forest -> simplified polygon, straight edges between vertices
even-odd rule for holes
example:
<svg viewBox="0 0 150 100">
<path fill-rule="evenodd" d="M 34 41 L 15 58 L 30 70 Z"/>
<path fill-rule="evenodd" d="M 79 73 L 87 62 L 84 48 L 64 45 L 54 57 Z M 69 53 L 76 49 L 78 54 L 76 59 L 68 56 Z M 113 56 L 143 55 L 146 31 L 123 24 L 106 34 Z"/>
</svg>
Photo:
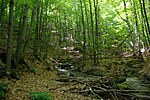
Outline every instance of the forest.
<svg viewBox="0 0 150 100">
<path fill-rule="evenodd" d="M 150 100 L 150 0 L 0 0 L 0 100 Z"/>
</svg>

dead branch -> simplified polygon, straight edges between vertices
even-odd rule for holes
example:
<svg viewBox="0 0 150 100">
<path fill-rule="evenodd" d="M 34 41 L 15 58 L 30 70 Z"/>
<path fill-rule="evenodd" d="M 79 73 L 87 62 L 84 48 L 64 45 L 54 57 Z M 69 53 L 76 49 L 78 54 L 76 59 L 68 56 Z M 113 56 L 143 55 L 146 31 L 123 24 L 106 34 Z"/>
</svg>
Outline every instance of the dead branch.
<svg viewBox="0 0 150 100">
<path fill-rule="evenodd" d="M 150 99 L 150 96 L 137 94 L 132 94 L 135 96 L 139 98 L 143 98 L 145 100 L 146 98 L 146 100 Z"/>
<path fill-rule="evenodd" d="M 108 92 L 117 92 L 130 93 L 150 93 L 150 91 L 146 90 L 120 90 L 113 89 L 109 90 L 92 90 L 97 93 Z M 89 90 L 85 89 L 87 90 L 77 91 L 80 93 L 89 92 L 91 90 Z"/>
<path fill-rule="evenodd" d="M 96 96 L 100 99 L 102 100 L 103 98 L 98 95 L 98 94 L 93 91 L 91 87 L 89 88 L 91 89 L 89 89 L 92 94 Z"/>
</svg>

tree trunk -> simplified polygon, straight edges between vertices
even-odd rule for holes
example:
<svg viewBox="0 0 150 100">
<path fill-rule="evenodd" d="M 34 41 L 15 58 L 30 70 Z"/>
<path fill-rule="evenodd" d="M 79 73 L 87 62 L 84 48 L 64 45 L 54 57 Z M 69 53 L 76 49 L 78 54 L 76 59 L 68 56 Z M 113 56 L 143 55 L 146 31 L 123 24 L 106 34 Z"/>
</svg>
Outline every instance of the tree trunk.
<svg viewBox="0 0 150 100">
<path fill-rule="evenodd" d="M 38 56 L 39 52 L 39 44 L 40 46 L 39 37 L 39 19 L 40 11 L 40 7 L 38 3 L 37 9 L 36 22 L 36 26 L 35 35 L 34 44 L 34 48 L 33 52 L 35 56 Z"/>
<path fill-rule="evenodd" d="M 12 53 L 11 55 L 12 47 L 12 43 L 13 29 L 13 12 L 14 4 L 14 0 L 10 0 L 10 4 L 9 8 L 10 6 L 9 11 L 9 23 L 8 27 L 9 29 L 8 34 L 7 45 L 7 49 L 6 62 L 6 69 L 8 73 L 6 74 L 10 74 L 9 71 L 11 68 L 11 57 Z"/>
<path fill-rule="evenodd" d="M 94 0 L 94 4 L 95 12 L 95 44 L 96 48 L 95 46 L 96 56 L 96 61 L 95 65 L 98 65 L 99 61 L 98 60 L 99 56 L 98 58 L 98 47 L 99 49 L 98 40 L 98 13 L 97 15 L 98 12 L 97 7 L 98 9 L 97 5 L 98 7 L 98 1 L 96 0 Z"/>
<path fill-rule="evenodd" d="M 40 58 L 42 55 L 41 51 L 42 53 L 42 34 L 41 34 L 43 31 L 43 0 L 41 0 L 42 6 L 41 4 L 40 15 L 40 20 L 39 24 L 40 22 L 39 31 L 39 35 L 40 41 L 39 39 L 40 45 L 39 46 Z"/>
<path fill-rule="evenodd" d="M 123 0 L 124 6 L 124 10 L 126 18 L 126 23 L 128 27 L 129 33 L 129 41 L 131 45 L 131 47 L 133 51 L 133 53 L 137 52 L 135 50 L 135 46 L 134 48 L 135 44 L 134 46 L 133 35 L 133 31 L 130 24 L 128 16 L 127 9 L 126 1 L 124 0 Z"/>
<path fill-rule="evenodd" d="M 83 8 L 82 1 L 80 0 L 81 8 L 82 21 L 82 25 L 83 35 L 83 66 L 87 65 L 86 64 L 86 31 L 85 33 L 86 28 L 85 30 L 84 17 Z"/>
<path fill-rule="evenodd" d="M 90 49 L 91 44 L 91 40 L 90 31 L 90 27 L 89 23 L 90 25 L 89 20 L 88 13 L 87 9 L 88 11 L 86 3 L 84 0 L 85 13 L 86 25 L 87 33 L 88 37 L 87 35 L 88 39 L 87 43 L 86 41 L 87 45 L 87 49 L 88 49 L 88 46 Z M 88 51 L 89 50 L 87 50 L 87 51 Z"/>
<path fill-rule="evenodd" d="M 29 5 L 25 4 L 23 14 L 23 20 L 20 33 L 19 34 L 17 44 L 16 55 L 16 59 L 19 60 L 20 60 L 22 54 L 23 44 L 24 41 L 23 40 L 25 31 L 26 31 L 27 17 L 28 10 L 28 6 Z"/>
<path fill-rule="evenodd" d="M 146 1 L 142 0 L 143 1 L 142 4 L 143 2 L 143 7 L 145 18 L 147 29 L 149 35 L 150 37 L 150 30 L 149 21 L 147 15 L 145 4 L 145 2 Z M 149 42 L 150 42 L 150 41 L 149 40 Z"/>
<path fill-rule="evenodd" d="M 94 65 L 96 65 L 96 54 L 95 45 L 95 41 L 94 28 L 94 24 L 93 26 L 94 22 L 93 19 L 92 6 L 91 0 L 89 0 L 90 11 L 90 15 L 91 25 L 91 32 L 92 36 L 93 48 L 93 54 L 94 60 L 93 58 L 94 62 Z"/>
<path fill-rule="evenodd" d="M 143 21 L 142 25 L 143 23 L 142 28 L 143 34 L 145 38 L 145 42 L 148 47 L 150 44 L 150 38 L 148 33 L 149 33 L 147 28 L 145 18 L 143 8 L 144 10 L 142 3 L 142 2 L 143 1 L 139 0 L 140 6 L 140 10 L 142 18 L 142 23 Z M 146 32 L 146 33 L 145 34 L 145 32 Z"/>
<path fill-rule="evenodd" d="M 31 36 L 32 30 L 34 26 L 34 21 L 36 13 L 37 8 L 38 0 L 36 0 L 36 3 L 34 7 L 33 8 L 32 13 L 30 26 L 27 38 L 25 42 L 24 48 L 23 51 L 24 54 L 23 55 L 25 54 L 28 48 Z"/>
</svg>

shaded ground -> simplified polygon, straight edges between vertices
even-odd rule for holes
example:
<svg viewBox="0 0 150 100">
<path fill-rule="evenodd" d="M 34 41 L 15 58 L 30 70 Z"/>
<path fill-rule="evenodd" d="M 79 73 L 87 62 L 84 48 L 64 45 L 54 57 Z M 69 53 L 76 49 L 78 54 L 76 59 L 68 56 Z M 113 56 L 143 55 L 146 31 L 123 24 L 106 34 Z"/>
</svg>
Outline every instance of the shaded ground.
<svg viewBox="0 0 150 100">
<path fill-rule="evenodd" d="M 65 88 L 65 89 L 70 86 L 69 85 L 65 85 L 65 87 L 63 83 L 63 87 L 61 82 L 56 82 L 55 79 L 58 76 L 54 73 L 56 72 L 46 71 L 48 70 L 43 70 L 42 66 L 38 65 L 36 65 L 37 70 L 36 75 L 32 73 L 26 72 L 23 73 L 23 75 L 21 75 L 20 80 L 12 79 L 10 80 L 6 78 L 2 79 L 0 79 L 0 83 L 8 83 L 8 87 L 7 100 L 29 100 L 30 94 L 32 92 L 46 92 L 53 96 L 53 100 L 91 100 L 93 99 L 89 97 L 85 97 L 81 95 L 77 94 L 70 93 L 66 91 L 63 91 L 63 88 Z M 76 85 L 71 85 L 74 86 Z M 59 89 L 54 89 L 57 88 Z M 61 88 L 58 88 L 59 87 Z"/>
<path fill-rule="evenodd" d="M 107 79 L 111 79 L 112 84 L 110 84 L 110 86 L 119 84 L 120 88 L 124 89 L 128 89 L 128 86 L 120 84 L 125 81 L 127 77 L 140 77 L 146 84 L 150 84 L 150 81 L 146 82 L 145 80 L 150 80 L 150 74 L 149 69 L 150 67 L 149 60 L 144 60 L 144 61 L 140 59 L 124 58 L 111 57 L 113 58 L 100 59 L 100 65 L 98 66 L 93 66 L 92 62 L 92 58 L 89 57 L 87 62 L 87 66 L 83 68 L 81 68 L 82 64 L 82 53 L 78 52 L 78 50 L 73 50 L 75 49 L 68 48 L 69 50 L 68 51 L 64 51 L 59 48 L 54 48 L 57 50 L 54 50 L 54 49 L 50 51 L 51 55 L 49 56 L 53 59 L 48 58 L 47 65 L 42 62 L 37 60 L 33 60 L 30 58 L 26 58 L 25 62 L 29 65 L 27 66 L 32 66 L 32 72 L 26 71 L 24 71 L 21 75 L 19 80 L 15 79 L 2 78 L 0 79 L 0 83 L 8 83 L 8 91 L 6 100 L 29 100 L 30 98 L 30 93 L 33 92 L 46 92 L 50 95 L 52 96 L 53 100 L 97 100 L 94 98 L 98 98 L 99 97 L 94 93 L 93 93 L 92 97 L 90 92 L 89 94 L 90 87 L 93 83 L 92 82 L 89 87 L 86 87 L 90 84 L 84 83 L 86 84 L 80 84 L 77 82 L 69 82 L 64 80 L 61 82 L 55 80 L 60 76 L 57 74 L 61 74 L 62 73 L 57 73 L 53 68 L 55 64 L 60 63 L 65 63 L 65 65 L 69 63 L 69 68 L 70 66 L 70 61 L 74 63 L 74 70 L 78 71 L 79 70 L 85 73 L 96 76 L 100 77 L 104 77 L 103 76 Z M 107 99 L 114 100 L 129 100 L 127 99 L 119 99 L 122 97 L 115 97 L 114 98 L 115 94 L 107 94 L 103 93 L 99 96 L 102 96 Z M 77 91 L 76 93 L 71 93 L 72 89 L 80 89 L 83 92 L 82 95 Z M 96 86 L 97 88 L 100 84 L 100 87 L 102 87 L 98 80 L 94 81 L 93 82 L 97 83 Z M 83 76 L 78 73 L 75 73 L 79 76 Z M 0 52 L 5 52 L 3 49 Z M 117 86 L 115 87 L 110 87 L 113 88 L 118 88 Z M 123 95 L 125 94 L 127 93 L 123 93 Z M 7 45 L 2 45 L 5 46 Z M 6 47 L 1 47 L 4 48 Z"/>
<path fill-rule="evenodd" d="M 45 65 L 41 62 L 37 60 L 31 61 L 28 58 L 28 64 L 34 66 L 35 70 L 36 73 L 27 72 L 23 72 L 23 74 L 21 75 L 19 80 L 6 78 L 0 79 L 0 83 L 8 83 L 8 91 L 6 100 L 29 100 L 30 98 L 30 93 L 33 92 L 46 92 L 50 95 L 52 96 L 53 100 L 101 100 L 99 99 L 95 99 L 99 97 L 94 93 L 93 94 L 89 93 L 90 87 L 95 86 L 95 88 L 100 88 L 104 86 L 101 85 L 105 85 L 104 82 L 110 79 L 112 79 L 111 81 L 116 83 L 121 83 L 125 81 L 126 76 L 133 76 L 134 74 L 138 76 L 140 74 L 138 74 L 142 66 L 140 62 L 137 63 L 137 59 L 135 62 L 130 59 L 128 59 L 124 60 L 124 62 L 118 59 L 116 63 L 116 59 L 108 61 L 108 59 L 103 61 L 102 67 L 88 68 L 88 66 L 86 70 L 84 69 L 85 72 L 91 75 L 97 75 L 95 76 L 100 78 L 100 80 L 95 80 L 94 76 L 90 79 L 88 76 L 88 81 L 85 81 L 85 85 L 83 80 L 86 80 L 86 78 L 82 79 L 82 83 L 78 82 L 73 82 L 71 81 L 76 79 L 74 76 L 72 80 L 66 80 L 62 79 L 62 81 L 56 81 L 61 78 L 59 77 L 63 74 L 58 73 L 52 66 L 54 65 L 50 63 L 49 62 L 49 66 L 52 68 L 48 71 L 46 70 Z M 106 94 L 107 93 L 100 93 L 102 94 L 98 96 L 101 96 L 106 99 L 115 100 L 115 98 L 112 98 L 116 95 L 110 93 Z M 124 89 L 128 89 L 129 88 L 125 85 L 119 84 L 120 88 Z M 127 98 L 123 97 L 121 97 L 117 95 L 117 99 L 120 100 L 128 100 Z M 111 86 L 113 85 L 111 85 L 107 85 L 103 87 Z M 75 90 L 74 94 L 71 92 Z M 123 93 L 124 96 L 127 93 Z M 76 73 L 78 74 L 79 77 L 80 73 Z M 78 89 L 80 90 L 78 92 L 77 88 Z M 81 96 L 80 92 L 81 93 L 83 94 Z M 108 90 L 111 90 L 112 86 L 111 88 Z M 127 67 L 130 66 L 130 68 Z M 133 96 L 134 98 L 133 94 L 131 97 Z M 128 75 L 125 74 L 130 74 Z M 78 78 L 83 78 L 81 77 Z M 121 89 L 120 92 L 122 91 Z"/>
<path fill-rule="evenodd" d="M 141 89 L 141 84 L 146 85 L 150 88 L 150 63 L 150 59 L 146 59 L 149 55 L 142 54 L 140 59 L 135 57 L 135 58 L 128 57 L 133 55 L 129 52 L 125 52 L 130 54 L 119 54 L 119 56 L 116 56 L 119 52 L 114 56 L 111 55 L 111 58 L 108 57 L 100 59 L 100 66 L 93 66 L 93 59 L 90 53 L 87 56 L 87 64 L 83 69 L 82 64 L 82 53 L 80 52 L 82 47 L 78 48 L 72 47 L 66 47 L 62 48 L 55 46 L 51 46 L 49 53 L 51 54 L 48 59 L 47 64 L 37 60 L 31 55 L 34 59 L 34 60 L 30 58 L 26 58 L 26 64 L 28 64 L 28 67 L 33 66 L 26 71 L 21 72 L 19 79 L 0 78 L 0 83 L 8 83 L 8 89 L 7 96 L 6 100 L 30 100 L 30 93 L 35 92 L 46 92 L 52 96 L 53 100 L 94 100 L 98 99 L 99 100 L 101 95 L 104 100 L 134 100 L 135 94 L 127 93 L 132 91 L 140 91 L 136 89 L 138 84 L 139 89 Z M 96 76 L 100 78 L 100 80 L 90 78 L 85 75 L 81 73 L 73 73 L 73 76 L 78 76 L 83 79 L 80 81 L 74 77 L 70 80 L 69 78 L 63 79 L 59 79 L 62 81 L 55 81 L 62 74 L 57 72 L 53 68 L 58 62 L 62 67 L 61 63 L 65 63 L 64 70 L 66 67 L 66 65 L 70 67 L 73 65 L 75 71 L 81 71 L 90 75 Z M 2 75 L 1 73 L 6 65 L 1 61 L 6 60 L 5 53 L 6 55 L 6 42 L 7 36 L 5 32 L 0 36 L 0 76 Z M 149 91 L 147 94 L 137 96 L 141 98 L 146 100 L 150 99 Z M 115 52 L 109 49 L 108 51 L 104 50 L 103 54 L 104 56 L 109 55 Z M 129 77 L 133 80 L 134 84 L 129 84 L 125 81 Z M 15 51 L 16 45 L 16 39 L 13 39 L 13 52 Z M 137 77 L 141 79 L 142 83 L 137 80 L 133 77 Z M 105 84 L 105 79 L 110 81 L 110 84 Z M 96 94 L 96 90 L 101 90 L 102 93 Z M 129 91 L 123 94 L 122 91 L 128 89 Z M 111 91 L 117 88 L 119 92 Z M 86 79 L 86 78 L 82 76 L 85 76 L 89 79 L 86 81 L 82 81 Z M 127 98 L 125 97 L 130 96 L 134 98 Z M 117 95 L 120 93 L 121 97 Z M 76 82 L 70 82 L 74 80 Z M 71 92 L 74 91 L 74 93 Z"/>
</svg>

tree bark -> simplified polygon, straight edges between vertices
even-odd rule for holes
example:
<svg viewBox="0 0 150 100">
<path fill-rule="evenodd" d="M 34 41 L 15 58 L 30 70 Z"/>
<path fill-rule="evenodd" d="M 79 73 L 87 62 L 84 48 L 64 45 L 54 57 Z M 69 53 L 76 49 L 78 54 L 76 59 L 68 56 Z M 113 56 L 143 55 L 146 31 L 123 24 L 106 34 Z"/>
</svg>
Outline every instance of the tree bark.
<svg viewBox="0 0 150 100">
<path fill-rule="evenodd" d="M 144 10 L 143 5 L 141 0 L 139 0 L 140 8 L 141 15 L 142 17 L 142 23 L 143 21 L 142 25 L 143 23 L 142 28 L 143 34 L 145 38 L 145 42 L 148 47 L 150 44 L 150 39 L 148 29 L 146 23 L 146 19 L 145 18 L 143 8 Z M 149 25 L 149 24 L 148 23 L 148 25 Z M 145 32 L 146 32 L 146 33 L 145 34 Z"/>
<path fill-rule="evenodd" d="M 6 69 L 8 73 L 6 74 L 10 74 L 9 71 L 11 67 L 11 57 L 12 53 L 11 55 L 12 47 L 12 43 L 13 29 L 13 12 L 14 4 L 14 0 L 10 0 L 9 11 L 9 23 L 8 27 L 9 29 L 8 34 L 7 45 L 7 49 L 6 62 Z"/>
<path fill-rule="evenodd" d="M 80 5 L 81 9 L 82 21 L 82 27 L 83 33 L 82 31 L 83 35 L 83 66 L 87 65 L 86 64 L 86 34 L 85 30 L 87 30 L 85 28 L 84 19 L 83 6 L 82 1 L 80 0 L 81 7 Z"/>
<path fill-rule="evenodd" d="M 25 42 L 24 48 L 23 51 L 24 54 L 23 55 L 25 54 L 28 48 L 30 42 L 31 36 L 32 31 L 34 26 L 34 21 L 36 13 L 37 8 L 38 0 L 36 0 L 36 3 L 34 7 L 33 8 L 32 13 L 30 26 L 27 38 Z"/>
<path fill-rule="evenodd" d="M 36 20 L 36 26 L 35 35 L 34 44 L 34 48 L 33 52 L 35 56 L 38 56 L 39 50 L 39 44 L 40 46 L 39 39 L 39 19 L 40 11 L 40 7 L 38 3 L 37 7 L 37 11 Z"/>
<path fill-rule="evenodd" d="M 143 0 L 141 1 L 143 1 L 142 4 L 143 2 L 143 7 L 145 18 L 146 23 L 149 36 L 150 36 L 150 29 L 149 22 L 147 14 L 145 5 L 145 1 Z M 149 40 L 149 42 L 150 42 L 150 41 Z"/>
<path fill-rule="evenodd" d="M 96 61 L 95 65 L 98 65 L 99 61 L 98 60 L 98 47 L 99 49 L 98 40 L 98 9 L 97 11 L 98 7 L 97 8 L 98 4 L 98 1 L 96 0 L 94 0 L 94 4 L 95 12 L 95 44 L 96 48 L 95 46 L 96 58 L 95 57 Z"/>
<path fill-rule="evenodd" d="M 93 44 L 93 54 L 94 60 L 93 58 L 94 62 L 94 65 L 96 65 L 96 54 L 95 45 L 95 41 L 94 28 L 94 23 L 93 19 L 92 6 L 91 0 L 89 0 L 90 13 L 91 27 L 92 40 Z"/>
<path fill-rule="evenodd" d="M 28 5 L 26 4 L 25 3 L 23 15 L 23 20 L 20 33 L 19 34 L 17 44 L 16 55 L 16 59 L 19 60 L 20 60 L 22 53 L 23 46 L 23 42 L 24 34 L 26 30 L 27 17 L 28 9 Z"/>
</svg>

